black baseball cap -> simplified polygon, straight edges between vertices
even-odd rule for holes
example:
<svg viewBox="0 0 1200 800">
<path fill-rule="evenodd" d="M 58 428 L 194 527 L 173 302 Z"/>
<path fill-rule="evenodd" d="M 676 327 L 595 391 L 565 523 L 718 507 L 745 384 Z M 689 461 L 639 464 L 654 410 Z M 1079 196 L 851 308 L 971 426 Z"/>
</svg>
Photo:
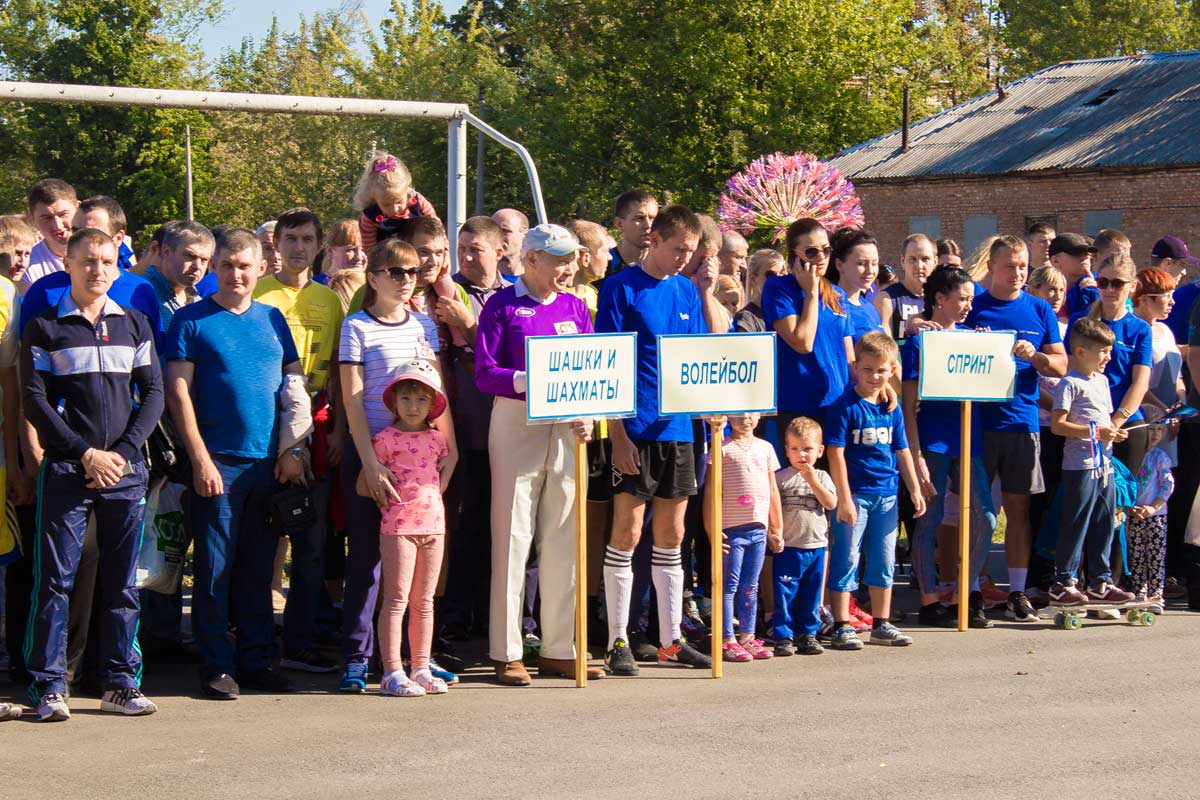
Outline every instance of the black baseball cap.
<svg viewBox="0 0 1200 800">
<path fill-rule="evenodd" d="M 1190 255 L 1186 242 L 1176 236 L 1164 236 L 1155 243 L 1150 256 L 1154 259 L 1162 259 L 1169 258 L 1179 260 L 1190 265 L 1200 265 L 1200 258 Z"/>
<path fill-rule="evenodd" d="M 1060 233 L 1050 242 L 1048 255 L 1052 256 L 1061 253 L 1078 256 L 1084 253 L 1096 253 L 1097 249 L 1087 238 L 1075 233 Z"/>
</svg>

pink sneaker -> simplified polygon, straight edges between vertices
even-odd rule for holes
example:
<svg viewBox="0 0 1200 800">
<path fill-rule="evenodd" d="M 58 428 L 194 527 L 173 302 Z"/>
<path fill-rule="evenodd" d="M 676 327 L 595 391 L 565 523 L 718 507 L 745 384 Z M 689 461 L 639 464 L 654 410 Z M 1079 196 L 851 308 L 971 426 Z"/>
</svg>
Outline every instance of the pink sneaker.
<svg viewBox="0 0 1200 800">
<path fill-rule="evenodd" d="M 853 596 L 849 600 L 850 618 L 849 623 L 857 632 L 863 632 L 871 630 L 873 622 L 873 617 L 869 614 L 859 608 Z"/>
<path fill-rule="evenodd" d="M 748 653 L 754 660 L 763 660 L 772 658 L 774 654 L 772 651 L 766 648 L 761 640 L 751 639 L 740 643 L 744 651 Z"/>
<path fill-rule="evenodd" d="M 722 644 L 723 660 L 727 662 L 731 662 L 742 663 L 752 661 L 754 657 L 751 653 L 746 651 L 740 643 L 734 642 Z"/>
</svg>

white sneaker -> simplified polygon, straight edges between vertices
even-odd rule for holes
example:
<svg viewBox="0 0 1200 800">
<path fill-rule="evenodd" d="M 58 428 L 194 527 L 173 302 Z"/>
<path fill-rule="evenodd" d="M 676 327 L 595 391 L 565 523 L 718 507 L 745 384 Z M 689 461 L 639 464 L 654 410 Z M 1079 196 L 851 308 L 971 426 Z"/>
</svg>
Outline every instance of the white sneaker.
<svg viewBox="0 0 1200 800">
<path fill-rule="evenodd" d="M 425 696 L 426 692 L 422 686 L 409 678 L 402 669 L 384 675 L 380 682 L 380 694 L 384 696 L 405 697 Z"/>
<path fill-rule="evenodd" d="M 40 697 L 37 708 L 37 716 L 39 721 L 49 722 L 64 721 L 70 719 L 70 712 L 64 695 L 57 693 L 47 693 Z"/>
<path fill-rule="evenodd" d="M 148 698 L 137 688 L 122 688 L 106 690 L 102 696 L 100 709 L 104 712 L 118 713 L 129 716 L 140 716 L 152 714 L 158 710 L 156 704 Z"/>
<path fill-rule="evenodd" d="M 0 702 L 0 721 L 2 721 L 21 718 L 24 709 L 20 705 Z"/>
</svg>

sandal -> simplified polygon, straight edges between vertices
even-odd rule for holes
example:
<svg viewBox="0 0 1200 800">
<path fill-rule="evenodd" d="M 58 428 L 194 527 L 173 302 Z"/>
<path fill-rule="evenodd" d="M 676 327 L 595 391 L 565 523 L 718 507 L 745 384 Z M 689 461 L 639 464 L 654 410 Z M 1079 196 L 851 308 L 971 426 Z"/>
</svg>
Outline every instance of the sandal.
<svg viewBox="0 0 1200 800">
<path fill-rule="evenodd" d="M 384 696 L 405 697 L 416 697 L 425 695 L 426 691 L 420 684 L 412 680 L 400 669 L 383 676 L 380 682 L 380 694 Z"/>
<path fill-rule="evenodd" d="M 763 660 L 773 658 L 773 652 L 765 647 L 763 641 L 756 639 L 751 639 L 740 643 L 743 650 L 747 653 L 755 660 Z"/>
<path fill-rule="evenodd" d="M 736 642 L 731 642 L 722 644 L 722 649 L 723 653 L 722 657 L 724 661 L 741 663 L 748 662 L 753 660 L 753 656 L 743 648 L 741 644 Z"/>
<path fill-rule="evenodd" d="M 427 668 L 416 671 L 411 678 L 423 689 L 425 694 L 432 695 L 448 693 L 448 686 L 445 680 L 439 677 L 433 675 L 430 669 Z"/>
</svg>

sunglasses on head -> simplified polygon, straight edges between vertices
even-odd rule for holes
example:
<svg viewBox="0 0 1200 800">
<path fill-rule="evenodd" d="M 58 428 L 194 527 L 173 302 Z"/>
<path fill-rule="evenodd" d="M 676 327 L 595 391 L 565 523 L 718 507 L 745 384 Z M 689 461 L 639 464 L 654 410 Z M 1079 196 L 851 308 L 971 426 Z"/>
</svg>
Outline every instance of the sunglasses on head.
<svg viewBox="0 0 1200 800">
<path fill-rule="evenodd" d="M 1104 290 L 1111 288 L 1114 289 L 1120 289 L 1130 283 L 1130 281 L 1119 279 L 1113 279 L 1101 277 L 1096 282 L 1099 289 Z"/>
<path fill-rule="evenodd" d="M 387 274 L 395 281 L 400 282 L 407 278 L 417 278 L 421 271 L 419 268 L 388 267 L 388 268 L 372 270 L 372 274 Z"/>
</svg>

